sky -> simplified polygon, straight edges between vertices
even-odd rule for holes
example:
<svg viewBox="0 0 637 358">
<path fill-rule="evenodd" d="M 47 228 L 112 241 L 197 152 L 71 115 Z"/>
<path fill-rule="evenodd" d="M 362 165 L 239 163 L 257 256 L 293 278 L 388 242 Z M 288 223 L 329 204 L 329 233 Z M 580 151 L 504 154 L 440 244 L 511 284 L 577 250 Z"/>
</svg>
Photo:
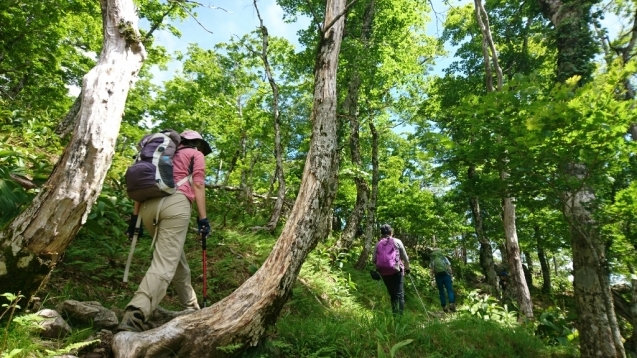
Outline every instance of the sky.
<svg viewBox="0 0 637 358">
<path fill-rule="evenodd" d="M 159 31 L 155 33 L 155 43 L 166 47 L 169 52 L 180 51 L 185 53 L 189 43 L 197 43 L 201 48 L 210 49 L 219 43 L 229 42 L 233 38 L 240 37 L 257 29 L 259 22 L 252 0 L 218 0 L 214 1 L 204 0 L 198 2 L 211 8 L 199 7 L 197 11 L 197 22 L 191 17 L 179 23 L 172 23 L 183 33 L 180 39 L 165 31 Z M 309 27 L 310 19 L 306 17 L 298 17 L 294 23 L 287 23 L 283 21 L 284 10 L 273 0 L 258 0 L 257 5 L 262 18 L 270 36 L 283 37 L 289 40 L 295 47 L 297 51 L 301 49 L 298 39 L 297 31 Z M 152 70 L 156 83 L 160 83 L 172 77 L 172 73 L 180 67 L 177 63 L 172 63 L 169 67 L 169 71 L 160 71 L 156 69 Z M 139 27 L 148 30 L 148 23 L 141 21 Z"/>
</svg>

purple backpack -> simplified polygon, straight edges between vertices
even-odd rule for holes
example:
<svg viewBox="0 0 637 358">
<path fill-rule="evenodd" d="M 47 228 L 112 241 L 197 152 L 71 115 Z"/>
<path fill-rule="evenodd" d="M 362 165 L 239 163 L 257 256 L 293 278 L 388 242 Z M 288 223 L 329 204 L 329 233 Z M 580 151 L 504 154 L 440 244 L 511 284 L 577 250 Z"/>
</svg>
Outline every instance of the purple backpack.
<svg viewBox="0 0 637 358">
<path fill-rule="evenodd" d="M 400 261 L 398 250 L 392 237 L 389 237 L 380 239 L 376 246 L 376 264 L 377 270 L 380 274 L 385 276 L 394 274 L 398 272 L 397 266 Z"/>
<path fill-rule="evenodd" d="M 180 143 L 181 139 L 180 135 L 175 131 L 171 129 L 167 129 L 160 132 L 144 136 L 138 144 L 140 151 L 135 161 L 126 171 L 125 176 L 128 196 L 139 203 L 151 198 L 165 196 L 173 194 L 181 183 L 175 184 L 173 176 L 173 157 Z"/>
</svg>

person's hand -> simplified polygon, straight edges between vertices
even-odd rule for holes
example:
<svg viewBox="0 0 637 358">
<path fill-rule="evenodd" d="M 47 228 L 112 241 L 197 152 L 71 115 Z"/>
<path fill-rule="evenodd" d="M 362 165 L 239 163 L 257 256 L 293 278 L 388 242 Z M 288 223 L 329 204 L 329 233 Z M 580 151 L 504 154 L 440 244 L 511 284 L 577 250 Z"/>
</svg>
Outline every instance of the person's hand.
<svg viewBox="0 0 637 358">
<path fill-rule="evenodd" d="M 202 238 L 206 238 L 209 235 L 210 231 L 210 224 L 208 219 L 206 218 L 202 218 L 197 221 L 199 232 Z"/>
<path fill-rule="evenodd" d="M 135 227 L 137 223 L 138 217 L 138 215 L 131 215 L 128 228 L 126 232 L 127 237 L 128 237 L 131 241 L 135 233 L 136 228 Z M 138 238 L 142 236 L 143 232 L 143 230 L 140 222 L 140 226 L 138 230 Z"/>
</svg>

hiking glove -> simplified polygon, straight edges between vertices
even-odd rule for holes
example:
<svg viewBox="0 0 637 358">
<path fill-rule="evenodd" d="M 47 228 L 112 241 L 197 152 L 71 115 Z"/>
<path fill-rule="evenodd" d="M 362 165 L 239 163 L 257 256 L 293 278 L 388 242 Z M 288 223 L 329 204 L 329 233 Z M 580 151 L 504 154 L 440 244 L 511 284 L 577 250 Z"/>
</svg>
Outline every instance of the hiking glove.
<svg viewBox="0 0 637 358">
<path fill-rule="evenodd" d="M 199 230 L 200 235 L 201 233 L 202 238 L 206 238 L 209 235 L 210 231 L 210 224 L 208 219 L 206 218 L 202 218 L 204 219 L 199 219 L 197 222 Z"/>
<path fill-rule="evenodd" d="M 131 215 L 131 218 L 129 224 L 127 232 L 126 230 L 126 234 L 130 240 L 131 239 L 132 239 L 135 233 L 135 227 L 137 223 L 138 217 L 138 215 Z M 140 227 L 138 233 L 138 238 L 142 236 L 143 232 L 142 226 L 140 222 Z"/>
</svg>

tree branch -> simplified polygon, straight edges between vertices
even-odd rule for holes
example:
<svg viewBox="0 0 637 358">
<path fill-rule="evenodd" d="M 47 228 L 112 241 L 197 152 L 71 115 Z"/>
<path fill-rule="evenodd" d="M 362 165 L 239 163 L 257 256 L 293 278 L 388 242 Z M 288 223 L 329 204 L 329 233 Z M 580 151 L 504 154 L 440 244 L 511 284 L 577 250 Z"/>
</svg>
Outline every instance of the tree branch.
<svg viewBox="0 0 637 358">
<path fill-rule="evenodd" d="M 342 12 L 336 16 L 332 20 L 322 31 L 323 34 L 327 32 L 338 20 L 348 12 L 349 8 L 355 4 L 359 0 L 353 0 L 348 4 L 347 4 Z"/>
</svg>

